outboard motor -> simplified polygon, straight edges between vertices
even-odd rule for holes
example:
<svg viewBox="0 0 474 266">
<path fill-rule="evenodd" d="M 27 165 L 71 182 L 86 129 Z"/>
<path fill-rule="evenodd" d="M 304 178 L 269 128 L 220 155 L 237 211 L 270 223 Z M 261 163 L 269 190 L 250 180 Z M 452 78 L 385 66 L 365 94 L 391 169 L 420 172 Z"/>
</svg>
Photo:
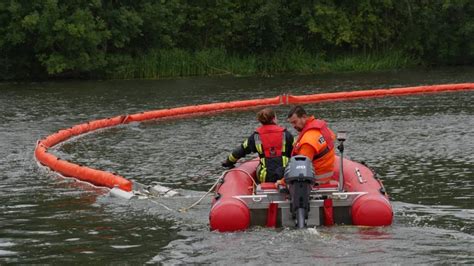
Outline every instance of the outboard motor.
<svg viewBox="0 0 474 266">
<path fill-rule="evenodd" d="M 315 176 L 313 166 L 311 160 L 305 156 L 299 155 L 291 158 L 289 163 L 285 170 L 284 178 L 288 188 L 291 200 L 290 209 L 293 217 L 296 221 L 296 226 L 299 228 L 304 228 L 306 224 L 306 219 L 308 219 L 308 213 L 310 209 L 309 200 L 312 187 L 315 183 Z"/>
</svg>

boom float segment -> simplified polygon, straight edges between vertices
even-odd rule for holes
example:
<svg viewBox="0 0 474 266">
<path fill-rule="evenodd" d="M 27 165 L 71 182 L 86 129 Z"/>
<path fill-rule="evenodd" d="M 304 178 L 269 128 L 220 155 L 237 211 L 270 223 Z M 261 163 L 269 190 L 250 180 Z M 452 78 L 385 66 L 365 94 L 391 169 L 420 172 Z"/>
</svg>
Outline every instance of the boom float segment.
<svg viewBox="0 0 474 266">
<path fill-rule="evenodd" d="M 332 101 L 391 96 L 397 96 L 413 94 L 470 90 L 474 89 L 474 83 L 463 83 L 461 84 L 451 84 L 411 87 L 388 89 L 365 90 L 346 92 L 325 93 L 299 96 L 287 95 L 282 95 L 270 98 L 214 103 L 181 107 L 150 111 L 135 114 L 119 116 L 97 120 L 77 125 L 67 129 L 63 129 L 38 141 L 35 150 L 35 157 L 40 163 L 65 176 L 72 177 L 97 185 L 111 188 L 118 187 L 123 190 L 128 191 L 132 191 L 132 182 L 121 176 L 115 174 L 78 165 L 61 159 L 48 152 L 49 149 L 71 138 L 100 129 L 111 127 L 132 122 L 139 122 L 149 120 L 174 117 L 186 117 L 198 114 L 205 114 L 220 111 L 251 108 L 264 106 L 314 103 L 324 101 Z"/>
<path fill-rule="evenodd" d="M 470 90 L 474 89 L 474 83 L 463 83 L 461 84 L 449 84 L 439 85 L 423 86 L 411 87 L 388 89 L 382 89 L 368 90 L 344 92 L 326 93 L 308 95 L 298 96 L 288 95 L 288 100 L 287 104 L 295 104 L 312 103 L 324 101 L 350 100 L 360 98 L 367 98 L 408 95 L 410 94 L 429 93 L 444 92 L 466 90 Z"/>
</svg>

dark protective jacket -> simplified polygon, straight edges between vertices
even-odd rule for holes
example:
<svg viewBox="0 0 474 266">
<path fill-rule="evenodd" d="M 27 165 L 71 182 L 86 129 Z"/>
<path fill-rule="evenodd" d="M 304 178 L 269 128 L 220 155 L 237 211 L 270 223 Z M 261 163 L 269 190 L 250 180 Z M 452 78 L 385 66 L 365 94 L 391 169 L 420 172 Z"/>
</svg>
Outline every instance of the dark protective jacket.
<svg viewBox="0 0 474 266">
<path fill-rule="evenodd" d="M 264 125 L 260 127 L 228 156 L 227 161 L 234 163 L 239 159 L 250 153 L 258 153 L 260 160 L 260 164 L 257 170 L 257 182 L 275 182 L 283 177 L 285 167 L 287 165 L 292 152 L 294 139 L 293 135 L 284 128 L 273 124 L 271 125 Z"/>
</svg>

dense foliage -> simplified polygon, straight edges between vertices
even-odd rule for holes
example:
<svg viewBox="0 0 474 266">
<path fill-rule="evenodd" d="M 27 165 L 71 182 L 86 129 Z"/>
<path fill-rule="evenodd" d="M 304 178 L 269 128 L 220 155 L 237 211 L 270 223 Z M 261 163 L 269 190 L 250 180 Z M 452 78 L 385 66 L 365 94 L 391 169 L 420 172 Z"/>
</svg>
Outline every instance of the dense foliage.
<svg viewBox="0 0 474 266">
<path fill-rule="evenodd" d="M 151 69 L 168 67 L 149 60 L 167 61 L 165 56 L 176 55 L 169 60 L 175 61 L 183 56 L 212 61 L 227 56 L 240 59 L 258 61 L 248 64 L 263 71 L 271 70 L 266 65 L 280 54 L 297 54 L 300 58 L 307 55 L 327 60 L 336 60 L 342 56 L 367 55 L 398 53 L 427 64 L 472 64 L 474 60 L 474 0 L 422 0 L 418 1 L 372 0 L 315 0 L 311 1 L 295 0 L 266 1 L 260 0 L 113 0 L 109 1 L 93 0 L 1 0 L 0 8 L 0 79 L 88 75 L 107 76 L 111 73 L 121 72 L 134 61 L 135 69 L 138 62 L 148 63 Z M 184 73 L 170 73 L 170 75 L 179 75 Z"/>
</svg>

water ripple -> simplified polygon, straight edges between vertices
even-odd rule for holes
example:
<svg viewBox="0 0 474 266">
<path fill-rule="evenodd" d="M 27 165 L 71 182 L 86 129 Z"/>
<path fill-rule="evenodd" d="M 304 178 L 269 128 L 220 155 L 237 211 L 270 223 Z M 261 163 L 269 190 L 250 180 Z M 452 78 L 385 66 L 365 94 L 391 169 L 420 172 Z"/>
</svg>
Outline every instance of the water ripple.
<svg viewBox="0 0 474 266">
<path fill-rule="evenodd" d="M 221 174 L 220 162 L 258 126 L 255 117 L 256 110 L 235 111 L 186 119 L 156 121 L 126 125 L 89 134 L 72 140 L 52 150 L 56 155 L 74 162 L 114 172 L 147 184 L 158 182 L 181 190 L 183 197 L 154 202 L 144 201 L 122 201 L 108 197 L 106 190 L 62 177 L 37 166 L 33 154 L 36 141 L 60 129 L 99 118 L 186 105 L 276 96 L 285 93 L 299 94 L 448 83 L 473 82 L 474 69 L 455 70 L 405 71 L 370 74 L 333 74 L 313 76 L 286 76 L 267 78 L 200 78 L 154 81 L 98 81 L 1 84 L 0 89 L 0 215 L 0 263 L 29 264 L 47 264 L 72 261 L 82 264 L 112 263 L 209 264 L 385 264 L 473 264 L 474 154 L 474 118 L 473 91 L 322 103 L 306 105 L 307 111 L 327 120 L 334 130 L 347 130 L 346 155 L 355 160 L 367 162 L 381 177 L 394 203 L 395 221 L 393 226 L 385 228 L 336 227 L 301 230 L 255 228 L 246 232 L 227 234 L 209 232 L 208 217 L 210 197 L 187 213 L 178 213 L 177 209 L 190 206 Z M 275 108 L 282 124 L 289 127 L 285 120 L 287 105 Z"/>
</svg>

